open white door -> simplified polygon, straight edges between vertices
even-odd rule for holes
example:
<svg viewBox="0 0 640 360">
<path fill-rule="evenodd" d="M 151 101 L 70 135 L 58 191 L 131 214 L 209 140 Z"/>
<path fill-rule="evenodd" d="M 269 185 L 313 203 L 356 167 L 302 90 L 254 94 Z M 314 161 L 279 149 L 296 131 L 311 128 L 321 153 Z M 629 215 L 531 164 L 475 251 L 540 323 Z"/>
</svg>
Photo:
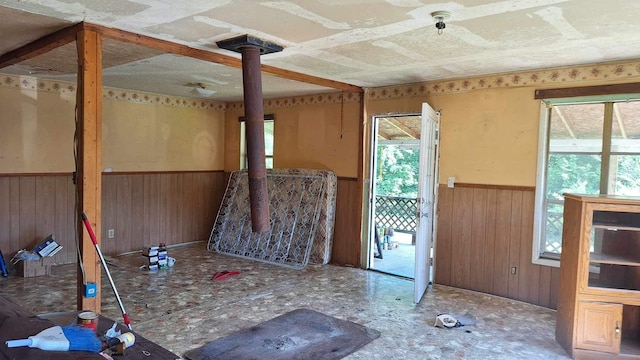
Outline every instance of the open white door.
<svg viewBox="0 0 640 360">
<path fill-rule="evenodd" d="M 418 198 L 419 217 L 416 234 L 414 289 L 414 302 L 419 303 L 427 288 L 431 277 L 431 251 L 434 233 L 435 217 L 436 186 L 437 182 L 436 176 L 437 172 L 437 143 L 438 113 L 426 103 L 423 103 L 422 110 L 421 133 Z"/>
</svg>

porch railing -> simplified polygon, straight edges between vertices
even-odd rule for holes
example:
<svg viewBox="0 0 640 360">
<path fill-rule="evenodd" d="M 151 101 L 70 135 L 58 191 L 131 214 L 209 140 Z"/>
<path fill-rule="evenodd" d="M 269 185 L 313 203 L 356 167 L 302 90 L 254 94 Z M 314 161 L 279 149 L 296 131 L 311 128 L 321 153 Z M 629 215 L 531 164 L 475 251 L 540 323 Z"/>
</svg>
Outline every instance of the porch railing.
<svg viewBox="0 0 640 360">
<path fill-rule="evenodd" d="M 415 233 L 417 225 L 417 198 L 412 198 L 385 196 L 376 196 L 376 202 L 375 206 L 376 212 L 376 223 L 378 227 L 392 228 L 396 231 L 410 233 Z"/>
<path fill-rule="evenodd" d="M 547 212 L 546 242 L 545 251 L 552 253 L 560 253 L 562 245 L 563 214 L 562 212 Z"/>
</svg>

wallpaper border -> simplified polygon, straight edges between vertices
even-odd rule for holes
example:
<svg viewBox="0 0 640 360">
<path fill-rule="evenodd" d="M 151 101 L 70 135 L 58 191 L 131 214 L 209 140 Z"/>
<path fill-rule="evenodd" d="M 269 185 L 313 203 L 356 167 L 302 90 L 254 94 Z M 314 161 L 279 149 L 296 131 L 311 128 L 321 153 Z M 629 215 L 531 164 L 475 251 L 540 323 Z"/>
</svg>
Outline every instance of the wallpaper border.
<svg viewBox="0 0 640 360">
<path fill-rule="evenodd" d="M 627 80 L 640 77 L 640 61 L 597 64 L 562 68 L 546 69 L 505 74 L 490 75 L 479 77 L 399 85 L 395 86 L 380 87 L 367 89 L 368 99 L 373 100 L 411 97 L 425 95 L 444 94 L 496 88 L 502 88 L 532 86 L 556 86 L 560 84 L 574 84 L 582 82 L 597 81 Z"/>
<path fill-rule="evenodd" d="M 103 98 L 145 104 L 152 104 L 186 108 L 224 111 L 227 105 L 223 102 L 209 101 L 150 93 L 145 92 L 104 87 L 103 92 Z M 22 90 L 41 91 L 59 94 L 65 96 L 75 96 L 77 85 L 69 82 L 40 79 L 33 77 L 5 74 L 0 74 L 0 87 Z"/>
<path fill-rule="evenodd" d="M 640 60 L 636 61 L 620 62 L 537 70 L 459 79 L 396 85 L 383 87 L 367 88 L 366 93 L 369 100 L 389 99 L 472 91 L 487 89 L 532 86 L 556 86 L 560 84 L 574 84 L 582 82 L 613 81 L 622 81 L 640 77 Z M 229 110 L 240 110 L 244 108 L 243 102 L 221 102 L 179 97 L 105 87 L 103 94 L 103 98 L 139 103 L 222 111 Z M 335 91 L 337 92 L 263 100 L 265 108 L 278 108 L 319 104 L 354 103 L 361 101 L 362 97 L 360 93 Z M 75 97 L 76 83 L 39 79 L 34 77 L 4 74 L 0 74 L 0 87 L 57 93 Z"/>
</svg>

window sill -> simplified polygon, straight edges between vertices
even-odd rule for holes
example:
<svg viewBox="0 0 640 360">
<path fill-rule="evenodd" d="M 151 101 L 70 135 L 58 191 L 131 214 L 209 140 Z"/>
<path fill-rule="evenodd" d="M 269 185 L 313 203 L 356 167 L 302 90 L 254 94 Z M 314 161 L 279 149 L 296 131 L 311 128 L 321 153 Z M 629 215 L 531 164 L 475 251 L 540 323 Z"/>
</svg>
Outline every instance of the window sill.
<svg viewBox="0 0 640 360">
<path fill-rule="evenodd" d="M 553 258 L 549 256 L 549 257 L 538 256 L 537 258 L 533 259 L 532 263 L 538 265 L 554 267 L 559 268 L 560 266 L 560 261 L 559 257 L 557 258 L 553 257 Z"/>
</svg>

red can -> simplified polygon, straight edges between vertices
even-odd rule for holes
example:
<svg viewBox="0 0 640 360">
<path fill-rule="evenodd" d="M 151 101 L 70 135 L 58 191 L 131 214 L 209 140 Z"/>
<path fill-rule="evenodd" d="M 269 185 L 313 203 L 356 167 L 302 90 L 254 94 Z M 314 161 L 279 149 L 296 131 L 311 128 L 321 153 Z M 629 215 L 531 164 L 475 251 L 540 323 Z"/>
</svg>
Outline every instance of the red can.
<svg viewBox="0 0 640 360">
<path fill-rule="evenodd" d="M 77 324 L 80 326 L 92 329 L 94 332 L 98 332 L 97 331 L 99 316 L 98 314 L 92 311 L 86 311 L 79 313 L 77 317 Z"/>
</svg>

